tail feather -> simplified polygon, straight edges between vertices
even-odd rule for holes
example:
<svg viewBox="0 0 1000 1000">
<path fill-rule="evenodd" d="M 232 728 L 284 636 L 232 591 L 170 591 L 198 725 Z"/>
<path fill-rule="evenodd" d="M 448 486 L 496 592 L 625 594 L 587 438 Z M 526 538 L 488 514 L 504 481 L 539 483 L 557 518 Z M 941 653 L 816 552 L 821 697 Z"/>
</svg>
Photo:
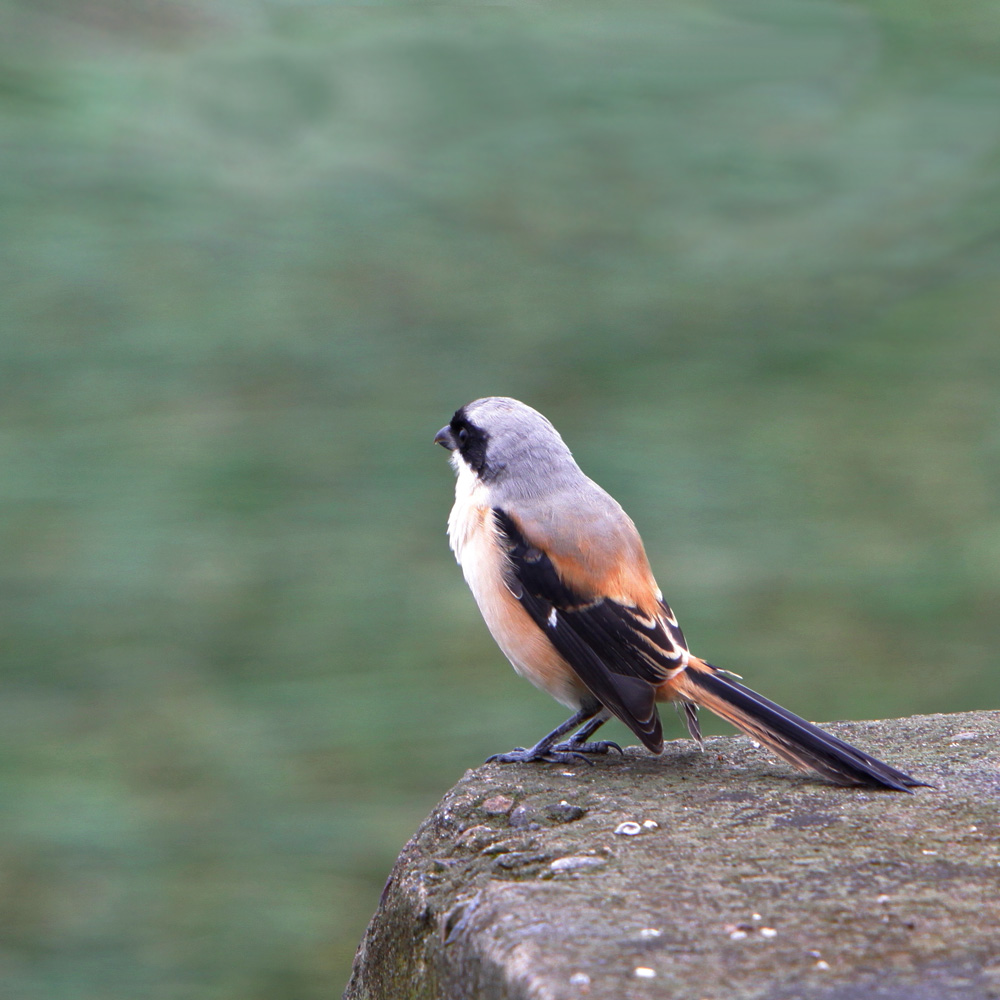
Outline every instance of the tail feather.
<svg viewBox="0 0 1000 1000">
<path fill-rule="evenodd" d="M 864 785 L 909 792 L 911 788 L 926 785 L 835 737 L 705 664 L 708 670 L 692 663 L 689 668 L 675 678 L 672 685 L 678 697 L 707 708 L 770 749 L 801 770 L 813 769 L 836 783 L 844 785 Z"/>
<path fill-rule="evenodd" d="M 698 707 L 695 703 L 685 700 L 676 700 L 675 706 L 685 722 L 690 737 L 704 749 L 704 740 L 701 731 L 698 713 Z"/>
</svg>

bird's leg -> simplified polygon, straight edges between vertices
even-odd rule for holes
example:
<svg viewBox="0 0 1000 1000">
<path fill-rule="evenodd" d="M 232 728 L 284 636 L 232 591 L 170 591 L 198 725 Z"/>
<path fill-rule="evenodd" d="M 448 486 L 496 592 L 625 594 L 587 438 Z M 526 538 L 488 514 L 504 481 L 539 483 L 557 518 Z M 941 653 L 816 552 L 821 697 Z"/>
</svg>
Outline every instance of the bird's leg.
<svg viewBox="0 0 1000 1000">
<path fill-rule="evenodd" d="M 585 752 L 607 752 L 580 749 L 580 745 L 591 746 L 582 742 L 608 718 L 599 704 L 593 705 L 588 704 L 530 748 L 516 748 L 510 752 L 492 755 L 486 762 L 519 763 L 538 761 L 565 763 L 586 760 Z M 581 725 L 585 724 L 571 740 L 564 743 L 559 743 L 560 739 Z M 605 716 L 595 725 L 591 720 L 602 715 Z M 575 743 L 578 737 L 582 737 L 580 744 Z"/>
<path fill-rule="evenodd" d="M 594 754 L 605 754 L 613 749 L 623 754 L 622 748 L 615 742 L 607 740 L 588 742 L 590 736 L 610 718 L 610 713 L 602 709 L 598 714 L 581 727 L 569 740 L 556 744 L 552 749 L 558 752 L 564 752 Z"/>
</svg>

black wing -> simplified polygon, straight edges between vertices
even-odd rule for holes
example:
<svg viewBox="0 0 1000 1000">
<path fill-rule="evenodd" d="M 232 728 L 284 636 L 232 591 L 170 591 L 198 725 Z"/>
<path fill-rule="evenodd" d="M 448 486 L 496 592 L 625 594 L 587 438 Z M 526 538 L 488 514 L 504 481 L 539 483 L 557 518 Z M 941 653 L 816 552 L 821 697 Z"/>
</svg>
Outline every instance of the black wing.
<svg viewBox="0 0 1000 1000">
<path fill-rule="evenodd" d="M 605 598 L 593 601 L 577 593 L 562 580 L 549 558 L 525 539 L 512 519 L 503 510 L 493 509 L 494 516 L 508 554 L 510 570 L 506 585 L 597 699 L 627 725 L 654 753 L 662 749 L 662 731 L 654 699 L 655 687 L 680 666 L 686 648 L 679 627 L 673 624 L 669 609 L 664 606 L 667 618 L 651 620 L 633 607 L 627 607 Z"/>
</svg>

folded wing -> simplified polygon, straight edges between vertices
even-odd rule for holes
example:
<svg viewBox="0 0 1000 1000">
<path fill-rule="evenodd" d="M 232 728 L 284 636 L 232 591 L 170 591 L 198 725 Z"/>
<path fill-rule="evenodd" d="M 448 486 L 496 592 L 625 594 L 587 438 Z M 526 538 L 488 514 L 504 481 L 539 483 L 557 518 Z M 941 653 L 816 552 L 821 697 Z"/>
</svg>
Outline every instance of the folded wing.
<svg viewBox="0 0 1000 1000">
<path fill-rule="evenodd" d="M 526 531 L 506 512 L 494 508 L 494 516 L 500 540 L 508 555 L 507 587 L 596 698 L 628 726 L 650 751 L 661 752 L 663 744 L 661 724 L 655 705 L 656 687 L 685 666 L 687 653 L 682 633 L 665 603 L 658 601 L 657 613 L 648 615 L 637 606 L 584 593 L 579 586 L 568 584 L 558 568 L 558 557 L 550 557 L 526 535 Z"/>
</svg>

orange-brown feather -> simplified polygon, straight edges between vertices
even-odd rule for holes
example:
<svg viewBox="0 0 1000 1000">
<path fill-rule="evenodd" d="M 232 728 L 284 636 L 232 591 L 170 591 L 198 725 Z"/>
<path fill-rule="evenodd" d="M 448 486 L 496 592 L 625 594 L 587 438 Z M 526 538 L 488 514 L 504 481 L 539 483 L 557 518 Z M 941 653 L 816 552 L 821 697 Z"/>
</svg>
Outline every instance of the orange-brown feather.
<svg viewBox="0 0 1000 1000">
<path fill-rule="evenodd" d="M 450 524 L 452 538 L 459 541 L 456 550 L 463 572 L 489 630 L 500 648 L 519 674 L 569 708 L 579 708 L 589 696 L 587 688 L 510 591 L 506 581 L 505 555 L 497 536 L 497 527 L 490 508 L 481 504 L 468 504 Z"/>
<path fill-rule="evenodd" d="M 685 671 L 681 671 L 664 680 L 656 689 L 656 700 L 660 702 L 669 702 L 681 700 L 696 700 L 691 696 L 690 684 L 685 677 Z M 713 673 L 714 669 L 703 660 L 692 655 L 688 658 L 687 670 Z"/>
<path fill-rule="evenodd" d="M 760 720 L 692 682 L 688 671 L 711 674 L 716 671 L 704 661 L 692 655 L 687 668 L 664 682 L 657 688 L 656 701 L 686 701 L 708 710 L 724 719 L 759 743 L 768 747 L 799 770 L 808 771 L 815 767 L 815 763 L 799 753 L 795 744 L 781 738 Z"/>
<path fill-rule="evenodd" d="M 654 617 L 659 614 L 660 593 L 639 536 L 631 521 L 626 518 L 616 526 L 616 530 L 583 530 L 583 526 L 576 524 L 571 545 L 564 539 L 542 531 L 539 525 L 528 523 L 509 513 L 524 537 L 546 554 L 564 583 L 587 601 L 606 598 L 628 607 L 637 607 L 647 616 Z"/>
</svg>

